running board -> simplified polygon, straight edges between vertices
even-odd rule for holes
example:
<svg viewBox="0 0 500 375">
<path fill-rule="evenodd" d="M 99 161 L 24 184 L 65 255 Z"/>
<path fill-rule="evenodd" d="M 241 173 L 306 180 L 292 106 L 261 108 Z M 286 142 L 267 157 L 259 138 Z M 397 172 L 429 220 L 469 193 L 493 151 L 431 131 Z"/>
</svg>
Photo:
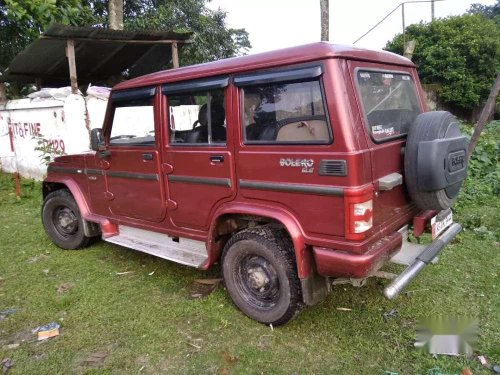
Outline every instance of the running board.
<svg viewBox="0 0 500 375">
<path fill-rule="evenodd" d="M 182 264 L 194 267 L 199 268 L 209 259 L 204 241 L 198 241 L 185 238 L 173 237 L 161 233 L 120 225 L 119 228 L 119 234 L 111 237 L 103 238 L 105 241 L 146 253 Z"/>
</svg>

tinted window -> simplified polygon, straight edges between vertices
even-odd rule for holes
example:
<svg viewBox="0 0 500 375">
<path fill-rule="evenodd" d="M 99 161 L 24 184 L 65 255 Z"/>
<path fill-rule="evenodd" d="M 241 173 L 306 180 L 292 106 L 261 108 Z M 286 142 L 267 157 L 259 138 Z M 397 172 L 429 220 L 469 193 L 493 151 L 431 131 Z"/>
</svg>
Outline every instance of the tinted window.
<svg viewBox="0 0 500 375">
<path fill-rule="evenodd" d="M 364 112 L 367 120 L 370 133 L 375 141 L 379 141 L 405 135 L 408 131 L 409 127 L 413 122 L 415 118 L 421 111 L 414 83 L 410 75 L 406 74 L 366 71 L 358 71 L 357 75 L 358 85 Z"/>
<path fill-rule="evenodd" d="M 167 96 L 168 105 L 170 144 L 224 144 L 226 141 L 226 125 L 224 105 L 224 96 L 222 88 L 206 92 L 183 94 L 178 95 L 174 94 Z"/>
<path fill-rule="evenodd" d="M 136 100 L 120 101 L 113 104 L 114 110 L 113 117 L 110 140 L 111 145 L 147 144 L 146 145 L 154 144 L 155 140 L 154 117 L 153 98 L 146 98 Z"/>
<path fill-rule="evenodd" d="M 321 87 L 318 79 L 312 81 L 292 83 L 274 83 L 251 86 L 243 88 L 243 122 L 245 138 L 245 143 L 328 143 L 332 140 L 328 126 Z"/>
</svg>

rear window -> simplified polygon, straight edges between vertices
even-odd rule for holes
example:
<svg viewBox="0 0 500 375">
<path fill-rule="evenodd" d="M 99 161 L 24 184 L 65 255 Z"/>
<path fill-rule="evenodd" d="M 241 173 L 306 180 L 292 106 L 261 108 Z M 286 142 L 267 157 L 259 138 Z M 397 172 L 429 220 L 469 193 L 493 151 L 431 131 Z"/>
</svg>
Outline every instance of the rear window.
<svg viewBox="0 0 500 375">
<path fill-rule="evenodd" d="M 416 116 L 421 113 L 420 104 L 416 92 L 415 85 L 410 75 L 402 73 L 379 72 L 363 70 L 357 71 L 357 79 L 359 92 L 365 117 L 368 123 L 368 129 L 374 141 L 378 142 L 403 136 L 407 133 Z"/>
<path fill-rule="evenodd" d="M 251 85 L 242 89 L 243 95 L 243 120 L 245 144 L 288 144 L 292 143 L 305 144 L 323 144 L 332 142 L 326 114 L 322 92 L 319 79 L 304 82 L 286 83 L 275 83 Z"/>
</svg>

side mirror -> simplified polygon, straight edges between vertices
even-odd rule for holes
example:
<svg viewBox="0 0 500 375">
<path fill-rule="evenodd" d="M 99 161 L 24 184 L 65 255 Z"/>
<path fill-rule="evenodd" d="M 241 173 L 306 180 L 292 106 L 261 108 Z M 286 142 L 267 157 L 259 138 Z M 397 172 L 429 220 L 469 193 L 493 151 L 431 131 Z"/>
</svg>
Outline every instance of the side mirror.
<svg viewBox="0 0 500 375">
<path fill-rule="evenodd" d="M 95 151 L 98 151 L 100 146 L 104 143 L 103 133 L 101 128 L 96 128 L 91 130 L 90 137 L 91 145 L 91 149 Z"/>
</svg>

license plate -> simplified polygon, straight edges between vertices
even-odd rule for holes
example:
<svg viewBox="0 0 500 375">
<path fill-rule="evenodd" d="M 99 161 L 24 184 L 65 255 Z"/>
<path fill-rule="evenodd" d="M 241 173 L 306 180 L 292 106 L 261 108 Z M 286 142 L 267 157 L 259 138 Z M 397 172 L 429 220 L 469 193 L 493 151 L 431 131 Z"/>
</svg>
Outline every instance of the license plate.
<svg viewBox="0 0 500 375">
<path fill-rule="evenodd" d="M 447 211 L 442 211 L 434 217 L 431 220 L 432 235 L 432 239 L 434 239 L 440 235 L 445 229 L 451 225 L 453 221 L 452 212 L 451 210 L 445 210 Z"/>
</svg>

